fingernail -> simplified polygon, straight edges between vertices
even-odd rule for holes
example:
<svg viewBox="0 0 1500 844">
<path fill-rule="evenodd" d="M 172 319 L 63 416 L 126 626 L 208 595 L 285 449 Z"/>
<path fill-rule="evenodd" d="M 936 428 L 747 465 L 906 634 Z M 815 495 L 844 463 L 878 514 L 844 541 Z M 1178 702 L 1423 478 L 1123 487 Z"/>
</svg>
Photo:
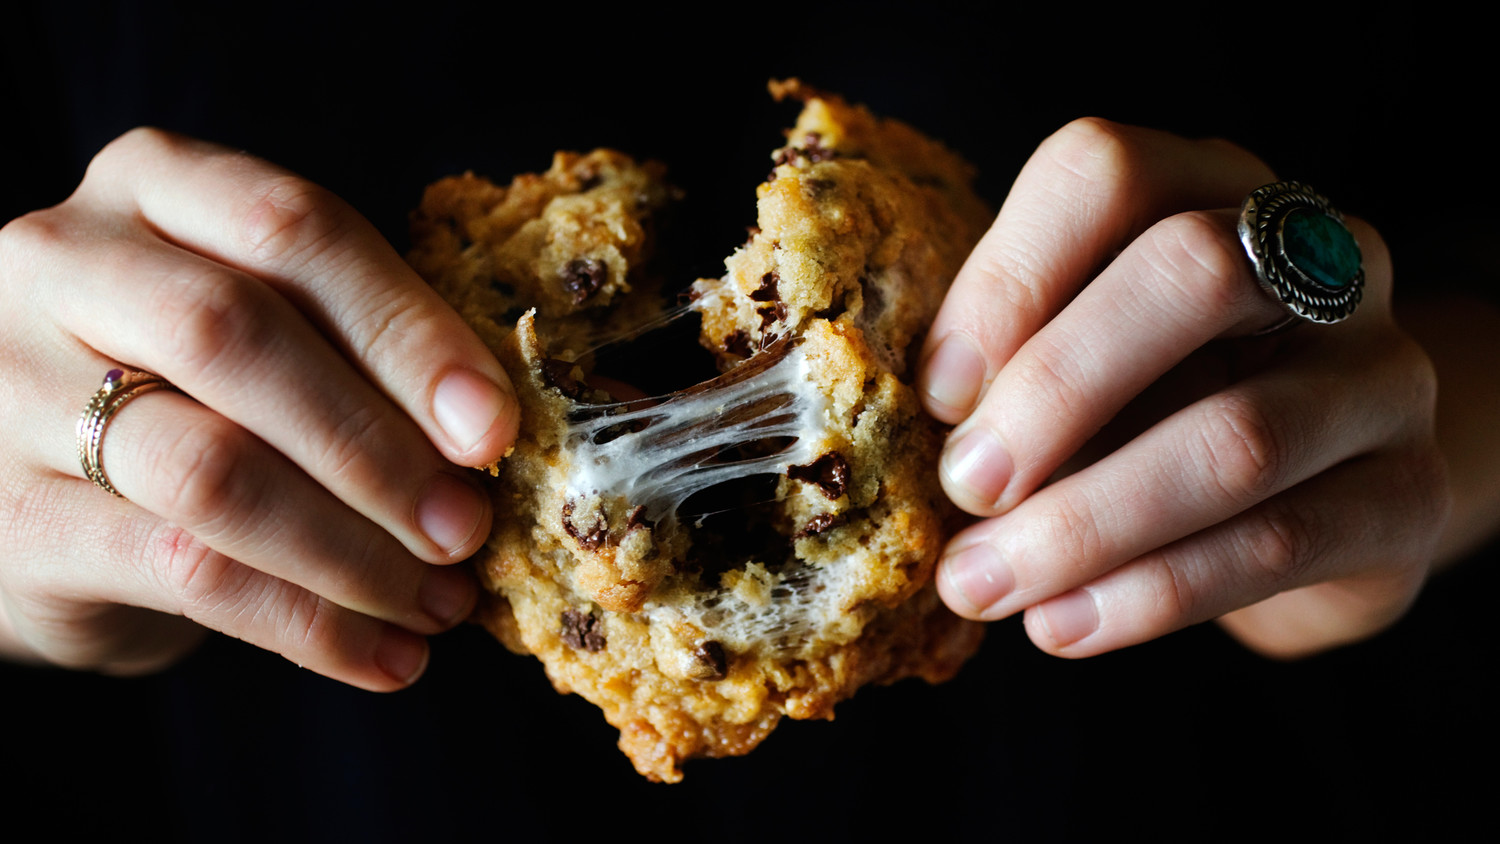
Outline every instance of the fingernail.
<svg viewBox="0 0 1500 844">
<path fill-rule="evenodd" d="M 374 655 L 376 666 L 390 677 L 403 685 L 408 685 L 416 680 L 424 671 L 429 657 L 429 649 L 424 638 L 403 629 L 388 625 Z"/>
<path fill-rule="evenodd" d="M 484 503 L 478 491 L 471 486 L 446 474 L 438 474 L 418 496 L 414 514 L 416 525 L 432 542 L 445 552 L 452 554 L 467 544 L 475 533 L 484 515 Z"/>
<path fill-rule="evenodd" d="M 1039 623 L 1056 646 L 1062 647 L 1078 641 L 1095 632 L 1098 626 L 1098 613 L 1093 597 L 1087 590 L 1079 589 L 1039 605 L 1037 611 Z"/>
<path fill-rule="evenodd" d="M 945 450 L 941 459 L 941 468 L 949 483 L 951 489 L 966 497 L 980 509 L 994 509 L 1010 480 L 1013 469 L 1012 459 L 996 435 L 984 425 L 976 425 L 963 432 Z"/>
<path fill-rule="evenodd" d="M 940 565 L 943 576 L 958 598 L 968 604 L 972 615 L 978 616 L 983 614 L 1012 591 L 1014 587 L 1014 574 L 989 543 L 980 543 L 960 550 L 943 560 Z"/>
<path fill-rule="evenodd" d="M 433 394 L 432 407 L 434 418 L 459 450 L 465 452 L 473 448 L 491 429 L 502 412 L 506 410 L 510 398 L 495 383 L 469 370 L 460 369 L 449 372 L 439 383 Z"/>
<path fill-rule="evenodd" d="M 986 370 L 985 362 L 976 344 L 965 333 L 953 332 L 941 341 L 923 368 L 921 388 L 927 399 L 928 404 L 945 411 L 945 415 L 956 421 L 967 416 L 975 405 L 982 387 Z"/>
<path fill-rule="evenodd" d="M 446 628 L 452 626 L 466 617 L 476 594 L 472 580 L 464 571 L 451 567 L 430 567 L 419 592 L 419 603 L 426 614 Z"/>
</svg>

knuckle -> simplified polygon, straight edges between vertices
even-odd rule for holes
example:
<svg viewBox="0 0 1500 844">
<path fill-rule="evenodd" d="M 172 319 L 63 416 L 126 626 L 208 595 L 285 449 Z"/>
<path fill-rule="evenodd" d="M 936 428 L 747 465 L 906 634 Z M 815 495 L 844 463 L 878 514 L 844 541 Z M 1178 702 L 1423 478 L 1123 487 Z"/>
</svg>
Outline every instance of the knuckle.
<svg viewBox="0 0 1500 844">
<path fill-rule="evenodd" d="M 1279 591 L 1301 584 L 1319 555 L 1316 532 L 1302 511 L 1294 507 L 1275 504 L 1252 510 L 1237 535 L 1242 548 L 1241 554 L 1254 579 Z"/>
<path fill-rule="evenodd" d="M 248 211 L 241 218 L 238 235 L 249 255 L 257 262 L 272 262 L 286 264 L 306 263 L 331 247 L 345 226 L 342 203 L 324 188 L 295 176 L 277 175 L 267 179 L 253 191 Z"/>
<path fill-rule="evenodd" d="M 1142 153 L 1126 126 L 1096 117 L 1085 117 L 1071 121 L 1043 142 L 1041 149 L 1057 166 L 1086 185 L 1120 186 L 1129 182 L 1137 171 Z"/>
<path fill-rule="evenodd" d="M 140 151 L 153 152 L 177 147 L 181 139 L 176 134 L 154 126 L 138 126 L 123 133 L 105 146 L 98 156 L 106 156 L 126 151 L 135 152 Z"/>
<path fill-rule="evenodd" d="M 310 634 L 327 626 L 320 618 L 328 613 L 317 608 L 328 602 L 285 581 L 261 573 L 214 551 L 185 529 L 166 526 L 159 533 L 155 567 L 165 590 L 177 601 L 184 616 L 203 625 L 284 652 L 296 652 L 304 642 L 315 637 Z"/>
<path fill-rule="evenodd" d="M 22 268 L 32 265 L 38 258 L 63 246 L 68 238 L 61 221 L 56 213 L 49 210 L 29 213 L 11 220 L 0 229 L 0 281 L 9 286 L 14 284 Z"/>
<path fill-rule="evenodd" d="M 1193 310 L 1188 316 L 1223 316 L 1237 312 L 1255 289 L 1248 279 L 1243 249 L 1228 237 L 1220 222 L 1205 212 L 1187 212 L 1169 217 L 1150 228 L 1141 240 L 1145 248 L 1143 258 L 1152 270 L 1152 278 L 1174 286 L 1174 294 L 1165 300 L 1179 307 Z"/>
<path fill-rule="evenodd" d="M 165 589 L 178 603 L 185 618 L 288 654 L 322 650 L 334 640 L 334 604 L 318 595 L 238 563 L 212 549 L 186 529 L 165 525 L 158 533 L 155 544 L 155 570 Z"/>
<path fill-rule="evenodd" d="M 1204 424 L 1199 427 L 1201 457 L 1211 479 L 1218 487 L 1227 502 L 1246 504 L 1258 502 L 1272 492 L 1282 480 L 1286 458 L 1286 447 L 1278 433 L 1278 427 L 1265 408 L 1252 396 L 1242 392 L 1226 392 L 1215 397 L 1204 411 Z"/>
<path fill-rule="evenodd" d="M 1403 384 L 1407 392 L 1400 406 L 1408 409 L 1426 432 L 1431 430 L 1436 413 L 1439 384 L 1436 367 L 1427 352 L 1410 336 L 1402 334 L 1399 342 L 1391 343 L 1388 347 L 1394 359 L 1394 366 L 1402 376 L 1397 383 Z"/>
<path fill-rule="evenodd" d="M 148 545 L 150 569 L 168 595 L 172 596 L 184 613 L 191 618 L 200 618 L 208 614 L 208 610 L 223 603 L 225 595 L 235 590 L 239 584 L 232 582 L 233 567 L 226 558 L 213 550 L 185 527 L 164 523 Z"/>
<path fill-rule="evenodd" d="M 266 475 L 264 461 L 257 458 L 249 436 L 231 423 L 218 417 L 209 417 L 176 433 L 166 443 L 159 440 L 147 446 L 146 464 L 155 468 L 153 483 L 161 496 L 161 507 L 173 520 L 190 526 L 195 533 L 211 541 L 217 537 L 243 537 L 250 526 L 246 522 L 262 511 Z"/>
<path fill-rule="evenodd" d="M 1413 341 L 1410 346 L 1413 355 L 1411 388 L 1414 394 L 1411 406 L 1417 409 L 1430 431 L 1436 415 L 1439 385 L 1439 378 L 1435 364 L 1423 349 Z"/>
<path fill-rule="evenodd" d="M 1038 238 L 1026 237 L 1008 239 L 987 235 L 979 244 L 966 262 L 954 287 L 955 292 L 968 297 L 968 306 L 984 313 L 1034 313 L 1042 304 L 1037 286 L 1029 281 L 1038 277 L 1050 259 L 1035 243 Z"/>
<path fill-rule="evenodd" d="M 340 486 L 347 484 L 354 488 L 367 488 L 380 482 L 380 473 L 372 456 L 392 453 L 398 438 L 388 415 L 377 406 L 358 406 L 350 408 L 331 431 L 319 466 Z"/>
<path fill-rule="evenodd" d="M 1196 619 L 1206 599 L 1190 574 L 1188 567 L 1175 560 L 1168 559 L 1159 568 L 1159 574 L 1156 579 L 1155 604 L 1152 615 L 1158 619 L 1175 621 Z"/>
<path fill-rule="evenodd" d="M 270 345 L 270 337 L 276 323 L 272 302 L 259 284 L 227 268 L 195 266 L 187 273 L 166 280 L 158 286 L 152 301 L 153 311 L 157 316 L 156 339 L 165 358 L 173 362 L 196 380 L 209 379 L 222 364 L 238 355 L 253 356 Z M 237 360 L 233 369 L 239 371 L 253 360 Z"/>
<path fill-rule="evenodd" d="M 1451 515 L 1453 499 L 1446 460 L 1435 443 L 1427 443 L 1404 451 L 1395 456 L 1396 475 L 1389 486 L 1387 504 L 1398 516 L 1385 521 L 1386 525 L 1407 527 L 1398 530 L 1396 536 L 1389 537 L 1392 546 L 1411 549 L 1415 557 L 1427 562 L 1435 552 L 1438 540 Z"/>
<path fill-rule="evenodd" d="M 314 593 L 303 590 L 286 603 L 284 618 L 278 620 L 278 634 L 292 651 L 300 653 L 330 653 L 338 650 L 340 624 L 338 620 L 341 614 L 336 604 Z"/>
<path fill-rule="evenodd" d="M 1429 524 L 1440 524 L 1445 521 L 1451 508 L 1451 489 L 1447 461 L 1435 443 L 1430 443 L 1417 451 L 1409 465 L 1408 473 L 1413 491 L 1413 505 L 1426 511 Z"/>
<path fill-rule="evenodd" d="M 1094 518 L 1085 504 L 1068 495 L 1061 495 L 1041 514 L 1029 521 L 1018 548 L 1008 547 L 1005 554 L 1014 562 L 1022 563 L 1039 552 L 1044 558 L 1030 566 L 1034 578 L 1069 583 L 1082 582 L 1090 578 L 1103 567 L 1105 550 L 1103 537 L 1099 529 L 1099 521 Z"/>
<path fill-rule="evenodd" d="M 1033 336 L 1024 366 L 1019 367 L 1015 376 L 1020 382 L 1015 394 L 1027 397 L 1027 401 L 1045 407 L 1049 418 L 1060 422 L 1083 419 L 1086 415 L 1087 397 L 1084 393 L 1084 385 L 1092 384 L 1078 350 L 1061 344 L 1053 332 L 1044 332 Z"/>
<path fill-rule="evenodd" d="M 202 142 L 157 127 L 143 126 L 129 130 L 108 143 L 93 157 L 87 167 L 80 188 L 80 192 L 97 196 L 109 196 L 126 187 L 143 162 L 178 163 L 193 145 L 203 146 Z"/>
<path fill-rule="evenodd" d="M 149 126 L 142 126 L 128 130 L 105 145 L 93 158 L 87 168 L 84 181 L 97 180 L 102 174 L 113 170 L 128 160 L 143 157 L 154 157 L 168 152 L 176 147 L 180 141 L 179 136 L 165 130 Z"/>
<path fill-rule="evenodd" d="M 341 319 L 341 324 L 351 326 L 350 341 L 355 358 L 378 367 L 382 360 L 397 364 L 404 361 L 420 360 L 422 356 L 416 351 L 443 348 L 452 341 L 451 322 L 434 302 L 423 297 L 408 295 L 398 286 L 371 285 L 365 296 L 350 305 L 355 310 Z"/>
</svg>

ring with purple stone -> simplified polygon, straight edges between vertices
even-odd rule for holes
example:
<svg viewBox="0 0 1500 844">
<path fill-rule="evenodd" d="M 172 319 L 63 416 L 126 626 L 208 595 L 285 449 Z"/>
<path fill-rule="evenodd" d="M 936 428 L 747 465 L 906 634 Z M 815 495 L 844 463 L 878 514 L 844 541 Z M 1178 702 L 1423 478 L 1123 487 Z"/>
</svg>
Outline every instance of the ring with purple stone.
<svg viewBox="0 0 1500 844">
<path fill-rule="evenodd" d="M 1365 279 L 1360 248 L 1338 212 L 1328 200 L 1303 183 L 1288 181 L 1267 185 L 1252 192 L 1243 202 L 1237 230 L 1263 289 L 1288 309 L 1287 317 L 1263 330 L 1262 334 L 1277 331 L 1300 320 L 1327 324 L 1338 322 L 1352 315 L 1360 300 Z"/>
<path fill-rule="evenodd" d="M 173 388 L 169 381 L 149 372 L 116 368 L 106 373 L 103 383 L 90 400 L 77 424 L 79 456 L 85 476 L 102 489 L 118 497 L 124 497 L 110 482 L 104 470 L 102 456 L 103 435 L 110 420 L 124 405 L 134 398 L 156 390 Z"/>
</svg>

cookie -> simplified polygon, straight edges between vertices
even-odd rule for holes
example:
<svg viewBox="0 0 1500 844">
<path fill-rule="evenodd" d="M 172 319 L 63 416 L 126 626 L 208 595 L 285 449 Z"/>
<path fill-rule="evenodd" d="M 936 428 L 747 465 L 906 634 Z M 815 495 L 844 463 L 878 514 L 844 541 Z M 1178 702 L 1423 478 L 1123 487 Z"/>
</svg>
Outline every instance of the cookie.
<svg viewBox="0 0 1500 844">
<path fill-rule="evenodd" d="M 537 655 L 559 692 L 576 692 L 601 707 L 638 772 L 654 780 L 678 782 L 685 759 L 746 754 L 784 718 L 831 718 L 834 705 L 865 685 L 916 676 L 936 683 L 951 677 L 978 645 L 982 627 L 950 614 L 930 583 L 937 556 L 957 521 L 934 476 L 943 431 L 923 413 L 911 383 L 916 351 L 951 279 L 991 218 L 970 187 L 973 171 L 958 156 L 910 128 L 791 81 L 772 84 L 773 95 L 802 100 L 803 111 L 758 193 L 758 227 L 728 259 L 723 277 L 696 281 L 680 312 L 700 319 L 699 343 L 720 374 L 670 394 L 634 399 L 595 375 L 610 336 L 661 313 L 644 273 L 655 218 L 671 195 L 659 168 L 608 151 L 558 156 L 551 171 L 500 187 L 468 175 L 433 185 L 414 217 L 413 263 L 489 342 L 510 374 L 522 407 L 521 434 L 490 485 L 496 528 L 474 563 L 487 594 L 477 618 L 512 651 Z"/>
<path fill-rule="evenodd" d="M 429 186 L 411 220 L 412 247 L 407 260 L 466 320 L 492 348 L 498 347 L 527 308 L 540 309 L 546 334 L 564 344 L 587 345 L 590 338 L 648 320 L 657 308 L 650 296 L 629 297 L 636 272 L 653 249 L 653 217 L 675 196 L 659 163 L 638 163 L 622 153 L 599 149 L 586 155 L 558 151 L 546 173 L 520 175 L 504 188 L 471 173 L 444 179 Z"/>
</svg>

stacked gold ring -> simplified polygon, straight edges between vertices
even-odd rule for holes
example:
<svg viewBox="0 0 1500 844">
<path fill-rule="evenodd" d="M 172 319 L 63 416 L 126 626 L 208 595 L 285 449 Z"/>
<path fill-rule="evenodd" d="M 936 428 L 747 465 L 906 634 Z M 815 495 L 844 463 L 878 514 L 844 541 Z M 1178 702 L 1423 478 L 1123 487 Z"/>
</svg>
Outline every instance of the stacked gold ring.
<svg viewBox="0 0 1500 844">
<path fill-rule="evenodd" d="M 102 457 L 103 435 L 110 420 L 126 403 L 139 396 L 156 390 L 173 387 L 167 380 L 149 372 L 116 368 L 106 373 L 103 384 L 90 400 L 77 424 L 79 456 L 85 476 L 102 489 L 118 497 L 124 497 L 110 482 L 104 469 Z"/>
</svg>

